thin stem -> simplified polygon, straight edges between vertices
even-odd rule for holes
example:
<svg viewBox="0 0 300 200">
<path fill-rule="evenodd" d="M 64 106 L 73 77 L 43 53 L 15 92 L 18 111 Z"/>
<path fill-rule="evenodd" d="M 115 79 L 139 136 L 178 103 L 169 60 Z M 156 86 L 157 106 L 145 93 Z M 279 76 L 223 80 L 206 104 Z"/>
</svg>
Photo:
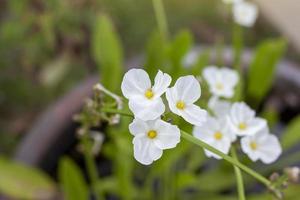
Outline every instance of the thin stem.
<svg viewBox="0 0 300 200">
<path fill-rule="evenodd" d="M 97 183 L 98 173 L 95 161 L 91 150 L 89 141 L 87 133 L 81 137 L 81 141 L 84 147 L 84 155 L 85 163 L 87 170 L 88 176 L 90 180 L 92 187 L 93 192 L 95 196 L 95 199 L 98 200 L 103 199 L 98 192 L 96 187 Z"/>
<path fill-rule="evenodd" d="M 242 51 L 244 46 L 243 41 L 243 28 L 239 25 L 235 23 L 234 22 L 233 29 L 233 41 L 234 57 L 233 64 L 236 69 L 241 73 L 241 59 Z"/>
<path fill-rule="evenodd" d="M 168 31 L 167 20 L 165 12 L 163 5 L 162 0 L 152 0 L 153 5 L 156 19 L 160 33 L 163 39 L 168 39 L 169 32 Z"/>
<path fill-rule="evenodd" d="M 234 166 L 235 175 L 237 180 L 237 185 L 239 200 L 246 200 L 244 186 L 243 179 L 241 171 L 238 167 Z M 238 161 L 238 158 L 235 147 L 233 146 L 231 149 L 231 154 L 233 158 L 237 161 Z"/>
<path fill-rule="evenodd" d="M 223 153 L 217 149 L 202 141 L 194 137 L 186 132 L 182 130 L 181 131 L 181 137 L 188 141 L 192 143 L 208 150 L 215 154 L 219 155 L 221 157 L 228 162 L 239 168 L 248 174 L 252 176 L 265 185 L 272 190 L 273 189 L 271 182 L 266 178 L 246 166 L 235 159 L 228 155 Z M 102 111 L 103 112 L 115 114 L 119 114 L 125 116 L 133 117 L 133 115 L 125 111 L 121 110 L 113 109 L 109 109 L 103 108 Z"/>
</svg>

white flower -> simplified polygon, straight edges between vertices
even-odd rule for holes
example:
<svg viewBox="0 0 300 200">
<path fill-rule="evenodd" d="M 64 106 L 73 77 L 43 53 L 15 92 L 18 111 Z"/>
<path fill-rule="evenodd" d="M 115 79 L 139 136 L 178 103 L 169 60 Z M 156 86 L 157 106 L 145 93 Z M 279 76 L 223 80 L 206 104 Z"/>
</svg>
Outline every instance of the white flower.
<svg viewBox="0 0 300 200">
<path fill-rule="evenodd" d="M 185 56 L 182 61 L 182 63 L 185 68 L 189 68 L 196 63 L 197 60 L 199 55 L 199 52 L 195 50 L 188 52 Z"/>
<path fill-rule="evenodd" d="M 165 110 L 165 106 L 160 96 L 166 91 L 171 82 L 171 78 L 168 74 L 158 71 L 154 81 L 154 86 L 151 86 L 151 82 L 149 76 L 144 70 L 140 69 L 130 69 L 124 76 L 121 87 L 123 94 L 129 101 L 129 107 L 135 116 L 136 117 L 145 120 L 153 120 L 159 117 Z"/>
<path fill-rule="evenodd" d="M 235 140 L 236 136 L 231 132 L 228 126 L 225 118 L 217 119 L 212 117 L 208 117 L 207 122 L 205 123 L 201 126 L 195 126 L 193 131 L 193 135 L 197 138 L 203 141 L 217 149 L 226 154 L 228 154 L 229 150 L 230 150 L 231 142 Z M 205 150 L 205 154 L 209 157 L 213 157 L 217 159 L 221 159 L 221 157 L 207 150 Z"/>
<path fill-rule="evenodd" d="M 198 82 L 194 76 L 189 75 L 189 76 L 180 77 L 172 88 L 168 88 L 166 92 L 166 97 L 171 111 L 176 114 L 182 117 L 188 122 L 194 125 L 196 125 L 201 126 L 206 120 L 207 112 L 196 105 L 194 103 L 200 98 L 201 94 L 201 90 L 199 82 Z"/>
<path fill-rule="evenodd" d="M 235 70 L 232 70 L 224 67 L 220 68 L 218 68 L 214 66 L 209 66 L 204 69 L 203 72 L 204 79 L 206 80 L 209 86 L 210 91 L 213 95 L 223 97 L 230 98 L 233 96 L 234 92 L 234 88 L 238 82 L 239 79 L 238 74 Z"/>
<path fill-rule="evenodd" d="M 237 134 L 239 136 L 246 136 L 253 135 L 256 133 L 265 126 L 267 125 L 266 120 L 263 119 L 258 117 L 255 117 L 255 111 L 254 111 L 247 105 L 243 102 L 237 102 L 232 105 L 232 106 L 227 117 L 228 121 L 228 123 L 233 133 Z"/>
<path fill-rule="evenodd" d="M 242 26 L 248 27 L 252 27 L 254 24 L 257 18 L 258 13 L 258 9 L 256 5 L 252 3 L 248 2 L 239 2 L 241 3 L 234 4 L 233 7 L 233 16 L 236 23 Z"/>
<path fill-rule="evenodd" d="M 145 121 L 138 119 L 134 119 L 132 123 L 128 126 L 131 133 L 134 137 L 133 141 L 134 149 L 134 156 L 137 161 L 145 165 L 149 165 L 154 161 L 159 159 L 162 155 L 164 149 L 168 149 L 173 148 L 180 142 L 180 131 L 177 126 L 168 123 L 159 119 L 149 121 Z"/>
<path fill-rule="evenodd" d="M 242 2 L 244 0 L 223 0 L 224 3 L 229 4 L 233 4 Z"/>
<path fill-rule="evenodd" d="M 269 164 L 275 161 L 280 155 L 282 151 L 282 149 L 277 137 L 275 135 L 269 134 L 269 131 L 266 125 L 265 127 L 260 130 L 257 134 L 241 138 L 241 147 L 244 153 L 246 153 L 252 161 L 257 161 L 259 158 L 264 164 Z"/>
<path fill-rule="evenodd" d="M 220 117 L 225 117 L 229 112 L 231 107 L 231 103 L 228 101 L 219 99 L 219 97 L 215 96 L 213 96 L 209 99 L 208 106 L 215 116 Z"/>
</svg>

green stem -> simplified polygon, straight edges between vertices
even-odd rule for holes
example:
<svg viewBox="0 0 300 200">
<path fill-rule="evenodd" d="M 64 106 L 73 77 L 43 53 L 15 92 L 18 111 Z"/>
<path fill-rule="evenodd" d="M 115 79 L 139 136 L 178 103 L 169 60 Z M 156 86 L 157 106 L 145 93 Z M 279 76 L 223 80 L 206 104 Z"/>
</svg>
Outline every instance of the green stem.
<svg viewBox="0 0 300 200">
<path fill-rule="evenodd" d="M 208 150 L 215 154 L 219 155 L 221 157 L 228 162 L 239 168 L 248 174 L 252 176 L 265 185 L 269 188 L 271 189 L 275 189 L 272 186 L 270 181 L 266 178 L 246 166 L 235 159 L 228 155 L 223 153 L 217 149 L 202 141 L 194 137 L 186 132 L 182 130 L 181 131 L 181 137 L 188 141 L 192 143 Z M 102 111 L 103 112 L 114 114 L 119 114 L 121 115 L 133 117 L 133 115 L 127 112 L 120 110 L 107 108 L 103 108 Z"/>
<path fill-rule="evenodd" d="M 242 51 L 244 46 L 243 41 L 243 28 L 239 25 L 235 23 L 234 22 L 233 29 L 233 48 L 234 52 L 233 65 L 241 74 L 241 59 Z"/>
<path fill-rule="evenodd" d="M 239 200 L 246 200 L 244 187 L 243 178 L 241 172 L 241 171 L 238 167 L 234 166 L 235 175 L 237 180 L 237 185 Z M 238 161 L 238 158 L 235 147 L 232 147 L 231 150 L 231 154 L 233 158 L 237 161 Z"/>
<path fill-rule="evenodd" d="M 93 192 L 95 196 L 95 199 L 98 200 L 102 199 L 96 187 L 97 183 L 98 173 L 95 161 L 92 153 L 89 139 L 87 133 L 81 137 L 81 143 L 83 144 L 84 148 L 84 155 L 85 163 L 87 170 L 88 176 L 90 180 L 92 187 Z"/>
<path fill-rule="evenodd" d="M 156 19 L 160 33 L 162 37 L 162 38 L 167 39 L 169 34 L 167 24 L 167 20 L 164 8 L 162 1 L 163 0 L 152 0 L 153 5 Z"/>
</svg>

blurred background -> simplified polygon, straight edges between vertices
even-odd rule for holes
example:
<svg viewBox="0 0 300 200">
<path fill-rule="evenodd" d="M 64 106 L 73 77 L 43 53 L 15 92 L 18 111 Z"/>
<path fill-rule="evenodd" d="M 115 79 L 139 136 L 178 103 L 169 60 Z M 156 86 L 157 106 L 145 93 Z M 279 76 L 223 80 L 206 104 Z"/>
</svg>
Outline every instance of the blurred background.
<svg viewBox="0 0 300 200">
<path fill-rule="evenodd" d="M 85 98 L 91 94 L 91 88 L 98 79 L 94 77 L 98 72 L 99 68 L 92 52 L 92 47 L 96 42 L 93 36 L 95 29 L 97 17 L 101 14 L 105 14 L 111 18 L 124 50 L 125 63 L 135 65 L 142 55 L 149 38 L 157 27 L 152 2 L 144 0 L 53 0 L 49 1 L 37 0 L 0 0 L 0 143 L 0 154 L 11 158 L 16 157 L 22 160 L 30 159 L 29 164 L 41 164 L 34 162 L 43 158 L 39 157 L 24 156 L 24 152 L 15 153 L 28 133 L 51 130 L 55 124 L 51 124 L 48 111 L 57 107 L 57 116 L 51 116 L 69 124 L 73 114 L 79 112 Z M 258 21 L 254 27 L 245 32 L 245 42 L 247 49 L 255 48 L 258 43 L 267 38 L 284 37 L 288 42 L 288 47 L 284 58 L 291 68 L 285 69 L 281 68 L 286 79 L 289 74 L 294 74 L 292 79 L 297 81 L 292 83 L 295 90 L 282 96 L 281 90 L 286 90 L 289 85 L 283 85 L 277 94 L 281 97 L 272 102 L 275 107 L 281 110 L 281 121 L 288 123 L 291 119 L 299 114 L 299 94 L 294 92 L 300 85 L 298 76 L 300 68 L 300 44 L 299 39 L 300 25 L 299 18 L 300 2 L 296 0 L 256 0 L 260 9 Z M 219 44 L 225 47 L 230 46 L 232 31 L 230 11 L 219 0 L 163 0 L 171 36 L 183 29 L 188 29 L 192 32 L 196 45 L 202 48 Z M 55 166 L 44 166 L 45 170 L 53 176 Z M 69 129 L 67 136 L 74 134 L 75 129 Z M 38 147 L 32 146 L 32 152 L 40 151 Z M 44 138 L 43 144 L 47 142 L 48 138 Z M 43 124 L 38 129 L 36 124 Z M 63 143 L 56 143 L 57 147 Z M 52 161 L 50 157 L 46 163 Z"/>
</svg>

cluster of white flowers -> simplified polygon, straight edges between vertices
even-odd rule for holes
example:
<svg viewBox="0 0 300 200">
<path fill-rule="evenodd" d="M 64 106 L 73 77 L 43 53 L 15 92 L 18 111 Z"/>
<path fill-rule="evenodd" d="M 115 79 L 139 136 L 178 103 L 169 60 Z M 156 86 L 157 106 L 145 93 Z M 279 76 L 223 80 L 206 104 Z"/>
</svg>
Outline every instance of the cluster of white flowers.
<svg viewBox="0 0 300 200">
<path fill-rule="evenodd" d="M 240 142 L 242 151 L 248 155 L 251 160 L 256 161 L 260 159 L 263 163 L 268 164 L 275 161 L 281 153 L 281 147 L 277 137 L 269 133 L 269 132 L 266 120 L 255 116 L 255 111 L 251 110 L 251 108 L 243 102 L 236 102 L 232 104 L 226 100 L 220 99 L 221 97 L 230 98 L 234 95 L 234 88 L 238 82 L 238 74 L 233 70 L 225 68 L 219 68 L 211 66 L 203 70 L 203 75 L 209 86 L 210 90 L 213 95 L 209 101 L 208 106 L 212 112 L 213 115 L 208 117 L 207 123 L 205 123 L 201 126 L 196 126 L 193 132 L 194 136 L 204 141 L 222 152 L 226 154 L 229 152 L 231 144 L 236 141 L 239 136 L 242 137 Z M 220 157 L 207 150 L 204 151 L 208 157 L 214 157 L 219 159 Z"/>
<path fill-rule="evenodd" d="M 260 160 L 265 163 L 270 163 L 276 160 L 281 153 L 281 147 L 277 138 L 269 133 L 266 120 L 255 116 L 255 112 L 247 105 L 243 102 L 236 102 L 232 104 L 223 98 L 232 98 L 234 94 L 234 90 L 239 80 L 238 72 L 225 67 L 220 68 L 213 66 L 209 66 L 203 70 L 203 76 L 208 84 L 212 96 L 208 102 L 208 106 L 212 115 L 208 115 L 206 110 L 202 109 L 194 103 L 199 100 L 201 93 L 201 89 L 200 84 L 195 77 L 190 75 L 178 78 L 173 87 L 169 87 L 171 83 L 172 79 L 168 74 L 158 71 L 153 86 L 147 73 L 141 69 L 130 69 L 124 76 L 121 87 L 123 94 L 129 101 L 129 108 L 133 113 L 135 118 L 129 126 L 129 130 L 133 136 L 134 154 L 135 159 L 143 164 L 148 165 L 162 156 L 163 150 L 173 148 L 180 142 L 180 129 L 176 126 L 162 120 L 161 117 L 165 112 L 166 108 L 163 98 L 164 92 L 168 106 L 168 110 L 181 117 L 186 121 L 194 126 L 193 135 L 197 138 L 205 142 L 224 153 L 228 154 L 232 143 L 237 141 L 238 137 L 242 137 L 240 141 L 242 151 L 245 153 L 254 161 Z M 205 154 L 209 157 L 220 159 L 219 156 L 205 149 Z"/>
<path fill-rule="evenodd" d="M 147 73 L 141 69 L 130 69 L 124 76 L 121 87 L 122 93 L 129 101 L 129 108 L 133 113 L 135 118 L 129 127 L 131 133 L 134 137 L 133 141 L 134 147 L 134 156 L 136 160 L 143 164 L 148 165 L 162 156 L 162 150 L 173 148 L 180 142 L 180 131 L 178 127 L 170 124 L 161 120 L 161 116 L 165 111 L 165 105 L 162 96 L 165 92 L 170 111 L 180 116 L 188 122 L 194 125 L 200 126 L 206 121 L 207 112 L 194 104 L 201 97 L 201 88 L 199 83 L 194 76 L 185 76 L 178 79 L 173 87 L 169 88 L 171 81 L 171 77 L 167 74 L 160 71 L 159 70 L 154 80 L 154 86 L 151 85 L 151 81 Z"/>
<path fill-rule="evenodd" d="M 258 10 L 257 6 L 253 3 L 242 0 L 223 0 L 224 3 L 228 4 L 232 4 L 234 21 L 238 24 L 242 26 L 248 27 L 252 27 L 254 24 L 257 18 L 258 14 Z"/>
</svg>

